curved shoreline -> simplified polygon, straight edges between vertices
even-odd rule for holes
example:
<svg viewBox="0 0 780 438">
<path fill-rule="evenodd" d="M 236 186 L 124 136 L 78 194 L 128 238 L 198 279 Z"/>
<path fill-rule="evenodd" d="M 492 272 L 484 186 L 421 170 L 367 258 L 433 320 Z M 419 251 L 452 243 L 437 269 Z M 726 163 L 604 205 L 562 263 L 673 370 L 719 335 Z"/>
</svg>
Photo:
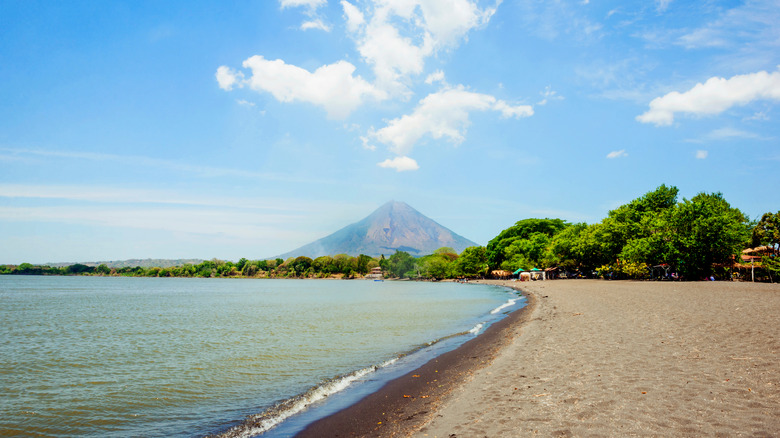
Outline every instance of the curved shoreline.
<svg viewBox="0 0 780 438">
<path fill-rule="evenodd" d="M 476 371 L 490 364 L 496 357 L 500 350 L 512 340 L 515 330 L 529 321 L 537 303 L 536 296 L 519 289 L 513 282 L 497 281 L 478 281 L 474 283 L 504 286 L 521 292 L 527 299 L 527 304 L 491 325 L 481 334 L 453 350 L 434 358 L 419 368 L 389 382 L 379 390 L 337 413 L 313 422 L 295 436 L 303 438 L 312 437 L 356 437 L 361 436 L 386 437 L 410 434 L 429 422 L 447 395 L 460 386 Z"/>
</svg>

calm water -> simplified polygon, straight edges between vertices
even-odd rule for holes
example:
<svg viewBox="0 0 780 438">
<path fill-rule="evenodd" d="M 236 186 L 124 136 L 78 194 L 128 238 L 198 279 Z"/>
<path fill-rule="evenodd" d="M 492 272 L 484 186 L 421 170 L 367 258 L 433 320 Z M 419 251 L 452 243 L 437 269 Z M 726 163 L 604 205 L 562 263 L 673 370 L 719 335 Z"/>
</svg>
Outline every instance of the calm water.
<svg viewBox="0 0 780 438">
<path fill-rule="evenodd" d="M 444 283 L 302 280 L 248 280 L 0 276 L 0 436 L 196 436 L 224 431 L 248 415 L 256 414 L 313 387 L 339 389 L 351 380 L 369 373 L 377 365 L 388 363 L 432 341 L 469 330 L 492 317 L 489 312 L 517 296 L 502 288 Z"/>
</svg>

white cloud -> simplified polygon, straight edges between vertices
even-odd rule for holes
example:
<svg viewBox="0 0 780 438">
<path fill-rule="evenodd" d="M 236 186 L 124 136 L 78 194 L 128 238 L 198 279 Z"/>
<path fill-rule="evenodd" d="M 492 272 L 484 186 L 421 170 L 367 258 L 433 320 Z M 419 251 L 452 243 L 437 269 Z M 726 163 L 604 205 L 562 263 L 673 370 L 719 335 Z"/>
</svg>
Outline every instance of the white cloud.
<svg viewBox="0 0 780 438">
<path fill-rule="evenodd" d="M 319 8 L 327 3 L 327 0 L 278 0 L 282 8 L 295 7 L 307 7 L 313 9 Z"/>
<path fill-rule="evenodd" d="M 695 155 L 696 159 L 706 159 L 708 156 L 708 151 L 704 150 L 697 150 Z"/>
<path fill-rule="evenodd" d="M 376 146 L 372 144 L 371 143 L 371 139 L 367 136 L 361 136 L 360 139 L 362 143 L 364 149 L 374 151 L 376 150 Z"/>
<path fill-rule="evenodd" d="M 712 131 L 707 137 L 708 139 L 713 140 L 726 140 L 735 138 L 752 139 L 761 139 L 761 136 L 757 135 L 757 134 L 728 127 L 724 127 Z"/>
<path fill-rule="evenodd" d="M 444 82 L 445 80 L 445 75 L 443 71 L 442 70 L 438 70 L 434 72 L 428 75 L 429 76 L 425 79 L 425 83 L 430 85 L 436 82 Z"/>
<path fill-rule="evenodd" d="M 327 0 L 280 0 L 281 9 L 297 7 L 303 7 L 307 9 L 303 13 L 311 19 L 305 21 L 300 25 L 300 29 L 304 31 L 314 29 L 322 30 L 326 32 L 330 32 L 330 26 L 317 17 L 317 9 L 327 4 Z"/>
<path fill-rule="evenodd" d="M 682 93 L 676 91 L 654 99 L 650 102 L 648 111 L 635 118 L 642 123 L 652 123 L 658 126 L 669 125 L 673 123 L 675 113 L 686 113 L 694 115 L 714 115 L 719 114 L 736 105 L 745 105 L 756 100 L 780 100 L 780 71 L 769 73 L 765 71 L 754 73 L 734 76 L 729 79 L 717 77 L 712 77 L 704 83 L 699 83 L 691 89 Z"/>
<path fill-rule="evenodd" d="M 301 24 L 301 30 L 306 30 L 315 29 L 322 30 L 328 32 L 331 30 L 329 26 L 325 24 L 322 20 L 318 19 L 307 21 Z"/>
<path fill-rule="evenodd" d="M 780 10 L 776 0 L 751 0 L 739 3 L 737 7 L 725 9 L 716 18 L 693 30 L 686 29 L 684 33 L 678 37 L 676 43 L 690 49 L 716 47 L 726 48 L 731 47 L 758 55 L 762 52 L 776 53 L 778 38 L 780 34 L 777 24 L 780 20 Z M 766 56 L 758 56 L 764 61 Z"/>
<path fill-rule="evenodd" d="M 553 91 L 550 86 L 546 86 L 544 91 L 540 93 L 543 98 L 536 105 L 545 105 L 551 100 L 562 100 L 565 98 L 557 94 L 557 92 Z"/>
<path fill-rule="evenodd" d="M 392 152 L 401 155 L 409 153 L 420 139 L 427 135 L 435 139 L 447 138 L 456 144 L 462 142 L 465 138 L 465 131 L 469 124 L 469 112 L 492 110 L 501 112 L 503 117 L 527 117 L 533 115 L 533 107 L 526 105 L 513 106 L 492 96 L 468 91 L 464 87 L 460 86 L 455 88 L 449 88 L 429 95 L 420 101 L 413 113 L 391 120 L 386 127 L 368 134 L 373 138 L 382 143 L 386 144 Z"/>
<path fill-rule="evenodd" d="M 240 105 L 250 107 L 255 107 L 256 105 L 256 104 L 243 99 L 236 100 L 236 102 Z"/>
<path fill-rule="evenodd" d="M 401 156 L 393 159 L 388 159 L 384 161 L 377 164 L 379 166 L 385 168 L 392 168 L 399 172 L 405 171 L 418 170 L 419 166 L 415 160 L 411 158 L 405 156 Z"/>
<path fill-rule="evenodd" d="M 743 121 L 753 120 L 762 121 L 768 121 L 769 117 L 766 111 L 759 111 L 748 117 L 743 118 Z"/>
<path fill-rule="evenodd" d="M 244 77 L 242 72 L 237 72 L 233 70 L 226 66 L 220 66 L 217 70 L 215 76 L 218 82 L 220 88 L 229 91 L 236 85 L 240 87 L 242 83 Z"/>
<path fill-rule="evenodd" d="M 500 1 L 496 1 L 496 7 L 480 9 L 475 2 L 467 0 L 386 0 L 374 3 L 373 8 L 362 10 L 350 2 L 343 0 L 342 5 L 347 22 L 347 27 L 356 39 L 358 51 L 366 62 L 372 66 L 379 85 L 396 94 L 404 94 L 409 92 L 405 82 L 409 76 L 422 73 L 424 67 L 425 59 L 440 50 L 456 46 L 464 38 L 470 30 L 487 23 L 494 13 Z"/>
<path fill-rule="evenodd" d="M 609 159 L 613 159 L 623 157 L 628 157 L 628 153 L 624 150 L 626 149 L 620 149 L 622 150 L 613 151 L 609 153 L 606 157 Z"/>
<path fill-rule="evenodd" d="M 358 76 L 354 76 L 355 66 L 345 61 L 339 61 L 333 64 L 325 65 L 312 72 L 296 66 L 288 64 L 281 60 L 268 60 L 256 54 L 244 61 L 243 66 L 252 70 L 252 75 L 240 84 L 248 84 L 253 90 L 268 92 L 281 102 L 307 102 L 323 107 L 331 118 L 344 118 L 367 99 L 380 100 L 387 98 L 387 94 Z M 220 71 L 224 72 L 230 69 L 220 67 L 217 73 L 219 81 Z M 229 83 L 231 88 L 237 83 L 237 79 Z M 239 77 L 233 73 L 232 78 Z"/>
<path fill-rule="evenodd" d="M 669 5 L 672 1 L 673 0 L 657 0 L 655 1 L 656 5 L 656 9 L 659 13 L 664 12 L 667 10 Z"/>
<path fill-rule="evenodd" d="M 344 13 L 347 24 L 347 29 L 351 32 L 357 32 L 365 23 L 365 18 L 363 14 L 357 7 L 345 0 L 342 0 L 341 3 Z"/>
</svg>

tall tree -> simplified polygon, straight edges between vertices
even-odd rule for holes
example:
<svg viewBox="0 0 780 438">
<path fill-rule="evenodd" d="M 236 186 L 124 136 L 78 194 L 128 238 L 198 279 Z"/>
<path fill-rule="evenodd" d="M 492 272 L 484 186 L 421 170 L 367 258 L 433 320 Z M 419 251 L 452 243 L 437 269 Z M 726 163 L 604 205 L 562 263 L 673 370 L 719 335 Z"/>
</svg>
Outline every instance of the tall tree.
<svg viewBox="0 0 780 438">
<path fill-rule="evenodd" d="M 398 278 L 408 277 L 408 273 L 415 267 L 415 260 L 409 253 L 402 251 L 398 251 L 387 259 L 386 270 L 391 273 L 395 277 L 400 277 Z"/>
<path fill-rule="evenodd" d="M 750 232 L 748 221 L 741 211 L 730 206 L 720 193 L 709 194 L 701 193 L 689 200 L 685 199 L 677 207 L 671 216 L 666 232 L 672 244 L 674 264 L 687 279 L 694 280 L 711 275 L 713 263 L 726 263 L 739 253 L 749 240 Z"/>
<path fill-rule="evenodd" d="M 770 212 L 765 213 L 761 218 L 752 231 L 752 238 L 751 245 L 755 247 L 764 245 L 776 248 L 780 245 L 780 210 L 774 214 Z"/>
<path fill-rule="evenodd" d="M 561 231 L 567 226 L 566 222 L 560 219 L 551 219 L 527 219 L 519 221 L 514 225 L 504 230 L 497 236 L 489 242 L 486 248 L 486 254 L 489 265 L 493 270 L 501 267 L 503 262 L 507 259 L 506 249 L 514 242 L 518 240 L 528 239 L 535 234 L 541 234 L 550 237 Z"/>
<path fill-rule="evenodd" d="M 472 246 L 464 249 L 454 263 L 455 275 L 469 277 L 480 277 L 486 275 L 488 268 L 488 264 L 485 247 L 479 246 Z"/>
</svg>

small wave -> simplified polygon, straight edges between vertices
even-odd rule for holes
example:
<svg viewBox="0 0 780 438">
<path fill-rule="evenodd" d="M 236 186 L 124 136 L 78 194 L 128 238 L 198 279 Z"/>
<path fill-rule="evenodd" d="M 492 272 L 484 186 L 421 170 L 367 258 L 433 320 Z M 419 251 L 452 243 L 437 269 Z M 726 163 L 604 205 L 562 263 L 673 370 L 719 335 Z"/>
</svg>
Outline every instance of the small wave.
<svg viewBox="0 0 780 438">
<path fill-rule="evenodd" d="M 361 369 L 347 375 L 328 381 L 321 385 L 315 387 L 303 394 L 283 401 L 265 412 L 248 417 L 245 422 L 217 436 L 227 438 L 248 438 L 266 432 L 290 417 L 302 411 L 311 405 L 345 389 L 354 382 L 371 373 L 395 363 L 400 359 L 396 357 L 388 360 L 380 364 Z"/>
<path fill-rule="evenodd" d="M 498 307 L 494 309 L 489 313 L 494 314 L 495 314 L 499 312 L 505 308 L 512 306 L 520 299 L 518 298 L 512 298 L 514 299 L 510 299 L 505 303 Z"/>
<path fill-rule="evenodd" d="M 482 323 L 478 323 L 475 327 L 468 331 L 470 332 L 467 333 L 470 333 L 476 336 L 476 334 L 477 336 L 482 328 L 483 328 L 484 324 Z"/>
</svg>

